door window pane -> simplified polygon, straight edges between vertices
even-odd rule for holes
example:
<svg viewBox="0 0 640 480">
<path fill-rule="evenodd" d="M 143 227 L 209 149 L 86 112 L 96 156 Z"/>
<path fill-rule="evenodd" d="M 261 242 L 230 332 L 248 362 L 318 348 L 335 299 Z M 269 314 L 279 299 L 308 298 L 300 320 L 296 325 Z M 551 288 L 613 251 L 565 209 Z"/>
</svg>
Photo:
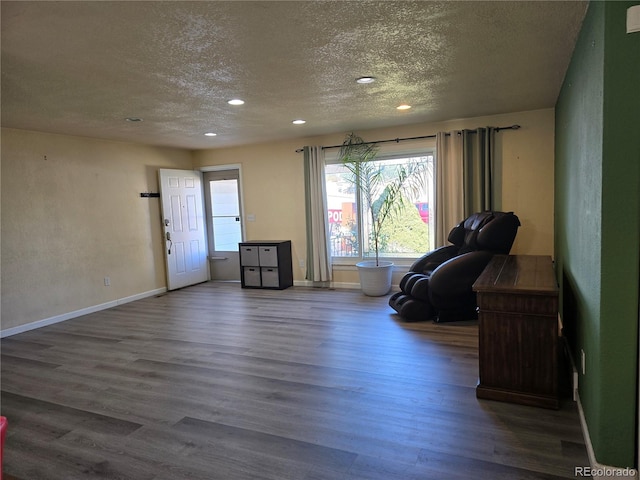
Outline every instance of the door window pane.
<svg viewBox="0 0 640 480">
<path fill-rule="evenodd" d="M 215 251 L 238 251 L 238 243 L 242 241 L 242 233 L 241 229 L 238 182 L 235 178 L 228 180 L 216 180 L 210 181 L 210 194 L 212 214 L 213 235 L 213 239 Z"/>
</svg>

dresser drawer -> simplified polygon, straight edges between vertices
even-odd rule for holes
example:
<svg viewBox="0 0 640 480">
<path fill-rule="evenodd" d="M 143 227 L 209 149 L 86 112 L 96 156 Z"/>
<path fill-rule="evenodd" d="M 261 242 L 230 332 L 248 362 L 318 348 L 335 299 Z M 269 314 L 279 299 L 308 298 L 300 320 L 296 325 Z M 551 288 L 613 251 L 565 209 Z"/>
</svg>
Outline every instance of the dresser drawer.
<svg viewBox="0 0 640 480">
<path fill-rule="evenodd" d="M 265 287 L 269 287 L 278 288 L 280 285 L 278 268 L 263 267 L 261 268 L 262 286 Z"/>
<path fill-rule="evenodd" d="M 556 316 L 558 311 L 558 297 L 556 293 L 545 295 L 546 294 L 508 293 L 504 293 L 500 292 L 494 293 L 484 291 L 477 293 L 477 304 L 481 311 L 490 312 L 498 312 Z"/>
<path fill-rule="evenodd" d="M 246 266 L 259 266 L 259 250 L 258 246 L 240 246 L 240 259 L 241 265 Z"/>
<path fill-rule="evenodd" d="M 244 267 L 243 272 L 244 270 L 244 283 L 246 286 L 257 287 L 261 287 L 261 273 L 259 267 Z"/>
<path fill-rule="evenodd" d="M 277 246 L 259 246 L 259 262 L 260 266 L 265 267 L 278 267 L 278 250 Z"/>
</svg>

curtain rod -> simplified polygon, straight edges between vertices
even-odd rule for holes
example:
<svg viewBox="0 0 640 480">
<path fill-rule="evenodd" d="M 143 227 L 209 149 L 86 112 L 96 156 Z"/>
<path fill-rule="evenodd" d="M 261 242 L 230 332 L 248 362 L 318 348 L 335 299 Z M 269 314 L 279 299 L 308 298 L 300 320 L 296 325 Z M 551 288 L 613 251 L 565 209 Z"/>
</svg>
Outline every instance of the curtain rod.
<svg viewBox="0 0 640 480">
<path fill-rule="evenodd" d="M 376 141 L 364 142 L 361 145 L 384 143 L 394 142 L 398 143 L 401 141 L 423 139 L 431 138 L 435 138 L 437 136 L 435 134 L 431 135 L 411 137 L 399 138 Z M 514 125 L 503 127 L 496 127 L 494 131 L 498 132 L 501 130 L 516 130 L 521 128 L 521 125 L 514 124 Z M 344 145 L 340 144 L 342 145 L 324 146 L 322 147 L 323 151 L 325 149 L 341 148 Z M 304 149 L 297 149 L 296 153 L 302 152 Z M 471 130 L 471 133 L 475 133 L 475 131 Z M 446 135 L 450 135 L 448 132 Z"/>
</svg>

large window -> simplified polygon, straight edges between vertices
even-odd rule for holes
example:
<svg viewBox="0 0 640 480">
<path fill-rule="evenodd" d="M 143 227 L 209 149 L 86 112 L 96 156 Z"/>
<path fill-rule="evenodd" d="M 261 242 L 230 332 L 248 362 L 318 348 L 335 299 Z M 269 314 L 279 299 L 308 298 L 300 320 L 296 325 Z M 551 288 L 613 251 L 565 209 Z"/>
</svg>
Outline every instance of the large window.
<svg viewBox="0 0 640 480">
<path fill-rule="evenodd" d="M 381 230 L 380 256 L 390 258 L 415 258 L 432 249 L 434 244 L 433 226 L 434 184 L 433 174 L 434 156 L 432 150 L 424 153 L 400 156 L 379 156 L 374 162 L 390 180 L 396 173 L 398 165 L 405 165 L 417 161 L 425 164 L 423 184 L 424 188 L 410 198 L 403 198 L 403 210 L 395 219 L 387 219 Z M 371 222 L 364 206 L 364 200 L 358 186 L 351 181 L 347 169 L 339 163 L 327 159 L 325 173 L 330 234 L 330 242 L 331 254 L 334 260 L 367 258 L 374 255 L 374 248 L 370 241 Z"/>
</svg>

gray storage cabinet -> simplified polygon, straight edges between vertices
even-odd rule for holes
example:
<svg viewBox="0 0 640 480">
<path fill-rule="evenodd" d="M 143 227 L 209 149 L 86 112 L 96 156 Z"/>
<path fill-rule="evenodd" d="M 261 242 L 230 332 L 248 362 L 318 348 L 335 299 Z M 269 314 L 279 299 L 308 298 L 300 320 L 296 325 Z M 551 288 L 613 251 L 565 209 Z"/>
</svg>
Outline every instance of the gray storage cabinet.
<svg viewBox="0 0 640 480">
<path fill-rule="evenodd" d="M 251 241 L 239 243 L 240 256 L 241 284 L 243 288 L 285 289 L 293 285 L 292 257 L 290 240 L 283 241 Z"/>
</svg>

